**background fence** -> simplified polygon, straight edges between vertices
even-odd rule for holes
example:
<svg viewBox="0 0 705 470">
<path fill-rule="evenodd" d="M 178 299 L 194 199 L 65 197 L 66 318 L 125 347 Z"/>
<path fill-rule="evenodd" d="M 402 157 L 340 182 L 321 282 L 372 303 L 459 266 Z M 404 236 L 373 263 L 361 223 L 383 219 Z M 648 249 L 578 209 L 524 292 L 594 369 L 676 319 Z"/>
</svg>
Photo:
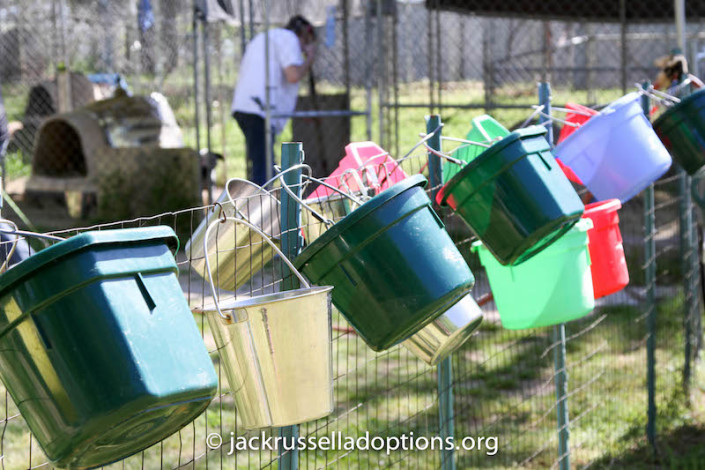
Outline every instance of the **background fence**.
<svg viewBox="0 0 705 470">
<path fill-rule="evenodd" d="M 68 235 L 84 229 L 56 230 L 87 223 L 56 216 L 68 199 L 31 201 L 24 192 L 38 128 L 45 117 L 59 110 L 57 68 L 84 73 L 120 72 L 135 95 L 162 92 L 173 108 L 187 147 L 207 147 L 224 155 L 226 164 L 218 167 L 216 181 L 245 174 L 243 138 L 230 116 L 229 105 L 244 44 L 268 22 L 282 24 L 291 14 L 303 12 L 317 23 L 321 45 L 314 70 L 321 95 L 348 95 L 348 109 L 363 113 L 346 120 L 322 119 L 326 133 L 348 135 L 350 140 L 375 139 L 397 157 L 408 151 L 426 129 L 423 114 L 439 113 L 445 123 L 444 136 L 463 137 L 471 118 L 486 111 L 508 126 L 520 124 L 537 102 L 536 80 L 550 80 L 555 104 L 571 101 L 598 106 L 633 88 L 633 83 L 656 75 L 653 59 L 668 54 L 676 42 L 673 20 L 647 23 L 564 20 L 468 14 L 430 9 L 423 2 L 237 2 L 234 25 L 210 24 L 195 37 L 190 3 L 183 1 L 152 1 L 151 16 L 131 2 L 89 2 L 58 0 L 32 3 L 0 0 L 0 83 L 10 119 L 24 123 L 7 158 L 7 190 L 40 228 Z M 619 218 L 632 282 L 625 290 L 599 301 L 593 315 L 566 325 L 564 343 L 550 328 L 522 331 L 503 330 L 493 302 L 484 305 L 484 325 L 450 361 L 455 436 L 498 436 L 497 454 L 479 450 L 456 452 L 457 468 L 558 467 L 625 468 L 632 460 L 692 435 L 697 422 L 698 356 L 702 340 L 701 315 L 702 305 L 696 223 L 701 217 L 689 201 L 689 181 L 673 169 L 649 190 L 625 204 Z M 336 410 L 331 417 L 301 426 L 301 436 L 322 436 L 338 430 L 345 435 L 440 435 L 450 422 L 439 414 L 449 389 L 439 385 L 438 374 L 400 346 L 375 354 L 335 315 L 333 345 Z M 270 451 L 208 451 L 205 440 L 210 432 L 251 436 L 238 426 L 237 414 L 207 322 L 200 315 L 195 316 L 217 366 L 221 390 L 207 412 L 177 434 L 112 468 L 265 468 L 279 466 L 278 454 Z M 442 453 L 428 451 L 384 452 L 300 452 L 299 468 L 442 468 Z M 0 446 L 3 468 L 45 468 L 48 464 L 6 392 Z M 100 228 L 165 224 L 174 228 L 184 245 L 207 209 L 187 207 L 161 215 L 103 224 Z M 487 277 L 475 254 L 470 252 L 471 234 L 455 215 L 441 212 L 445 224 L 476 276 L 475 299 L 489 292 Z M 192 307 L 206 305 L 210 288 L 192 269 L 188 252 L 178 252 L 181 284 Z M 236 296 L 273 292 L 281 287 L 282 267 L 277 260 L 255 276 Z M 560 453 L 555 380 L 567 372 L 568 453 Z M 689 47 L 693 57 L 700 47 L 702 18 L 688 17 Z M 403 167 L 409 174 L 419 172 L 427 163 L 428 154 L 418 149 Z M 303 139 L 308 161 L 341 156 L 317 154 L 315 136 Z M 283 141 L 297 136 L 295 126 L 318 125 L 300 118 L 280 136 Z M 90 86 L 90 96 L 74 96 L 69 109 L 96 98 L 96 87 Z M 556 354 L 565 346 L 565 368 L 555 367 Z M 17 218 L 7 205 L 2 215 Z"/>
</svg>

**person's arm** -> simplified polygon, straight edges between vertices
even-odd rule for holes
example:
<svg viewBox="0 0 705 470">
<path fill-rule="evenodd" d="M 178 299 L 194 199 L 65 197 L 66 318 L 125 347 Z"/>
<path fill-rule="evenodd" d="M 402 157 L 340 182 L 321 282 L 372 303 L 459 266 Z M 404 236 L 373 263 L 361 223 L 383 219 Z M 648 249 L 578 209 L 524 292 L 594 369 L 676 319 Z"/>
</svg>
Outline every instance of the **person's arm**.
<svg viewBox="0 0 705 470">
<path fill-rule="evenodd" d="M 312 66 L 315 58 L 316 48 L 314 43 L 305 46 L 304 55 L 305 53 L 305 60 L 303 64 L 297 65 L 290 65 L 284 68 L 284 73 L 286 78 L 289 83 L 296 83 L 305 77 Z"/>
</svg>

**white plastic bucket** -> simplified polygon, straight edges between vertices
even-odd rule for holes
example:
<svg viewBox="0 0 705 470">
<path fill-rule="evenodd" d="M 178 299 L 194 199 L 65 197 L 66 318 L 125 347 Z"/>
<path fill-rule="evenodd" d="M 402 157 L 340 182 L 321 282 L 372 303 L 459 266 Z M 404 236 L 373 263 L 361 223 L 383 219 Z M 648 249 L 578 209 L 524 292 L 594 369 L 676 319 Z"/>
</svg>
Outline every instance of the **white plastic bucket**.
<svg viewBox="0 0 705 470">
<path fill-rule="evenodd" d="M 555 148 L 554 154 L 571 168 L 595 197 L 599 200 L 616 198 L 624 202 L 636 195 L 665 173 L 671 165 L 671 157 L 652 128 L 651 124 L 642 111 L 638 93 L 631 93 L 616 101 L 588 121 Z"/>
</svg>

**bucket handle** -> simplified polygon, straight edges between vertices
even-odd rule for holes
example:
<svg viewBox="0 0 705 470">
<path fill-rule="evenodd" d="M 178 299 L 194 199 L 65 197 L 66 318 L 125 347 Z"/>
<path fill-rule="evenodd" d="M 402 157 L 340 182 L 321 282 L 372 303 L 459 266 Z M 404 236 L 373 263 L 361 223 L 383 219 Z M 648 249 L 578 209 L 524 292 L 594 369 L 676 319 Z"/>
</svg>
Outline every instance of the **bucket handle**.
<svg viewBox="0 0 705 470">
<path fill-rule="evenodd" d="M 25 236 L 46 239 L 54 241 L 64 241 L 65 239 L 54 235 L 42 234 L 34 232 L 19 230 L 9 230 L 0 228 L 0 232 L 3 233 L 12 234 L 20 236 Z"/>
<path fill-rule="evenodd" d="M 241 178 L 233 177 L 228 179 L 225 185 L 224 191 L 228 198 L 228 201 L 232 206 L 236 214 L 243 218 L 246 218 L 246 216 L 240 212 L 235 201 L 230 193 L 229 188 L 230 184 L 235 181 L 249 184 L 258 188 L 257 191 L 268 195 L 272 194 L 262 186 L 260 186 L 248 180 Z M 276 204 L 281 204 L 276 198 L 273 199 L 278 203 Z M 213 208 L 215 211 L 215 203 Z M 253 196 L 258 194 L 256 192 Z"/>
<path fill-rule="evenodd" d="M 362 179 L 357 169 L 349 168 L 343 172 L 340 176 L 341 185 L 345 185 L 348 193 L 352 193 L 353 192 L 347 182 L 348 176 L 352 176 L 358 186 L 358 187 L 363 194 L 367 193 L 370 189 L 365 184 Z"/>
<path fill-rule="evenodd" d="M 243 219 L 232 217 L 225 217 L 222 219 L 214 220 L 207 228 L 204 239 L 204 252 L 207 252 L 207 245 L 210 232 L 216 224 L 223 223 L 230 221 L 242 224 L 246 226 L 261 236 L 281 258 L 284 262 L 300 281 L 305 288 L 311 288 L 310 284 L 294 266 L 291 262 L 269 237 L 261 230 L 257 227 L 249 222 Z M 220 308 L 211 270 L 209 256 L 205 256 L 205 261 L 207 274 L 216 309 L 219 315 L 225 320 L 229 321 L 232 319 L 230 315 L 223 314 Z"/>
<path fill-rule="evenodd" d="M 562 112 L 568 114 L 574 114 L 583 116 L 588 117 L 592 117 L 596 114 L 593 114 L 579 110 L 555 106 L 551 106 L 551 110 L 553 111 L 557 111 Z M 534 105 L 532 106 L 536 106 L 538 105 Z M 577 123 L 573 123 L 571 124 L 575 124 Z M 580 124 L 576 125 L 580 126 Z"/>
<path fill-rule="evenodd" d="M 423 135 L 420 141 L 419 141 L 408 151 L 400 158 L 396 160 L 396 164 L 390 173 L 394 173 L 397 169 L 401 167 L 401 164 L 412 156 L 416 149 L 422 146 L 435 135 L 440 132 L 444 126 L 443 122 L 431 132 Z"/>
<path fill-rule="evenodd" d="M 377 189 L 381 190 L 384 183 L 391 180 L 391 174 L 388 168 L 386 162 L 382 162 L 377 164 L 377 169 L 372 170 L 375 174 L 377 181 Z M 369 167 L 366 168 L 369 170 Z"/>
<path fill-rule="evenodd" d="M 487 148 L 491 147 L 493 143 L 501 139 L 502 138 L 496 138 L 484 141 L 475 141 L 453 137 L 443 136 L 440 139 L 449 141 L 458 142 L 465 144 L 453 150 L 453 153 L 461 148 L 472 145 Z M 424 134 L 419 134 L 422 136 Z"/>
<path fill-rule="evenodd" d="M 278 165 L 274 165 L 275 172 L 276 170 L 278 174 L 265 184 L 265 186 L 283 177 L 287 173 L 296 170 L 302 169 L 306 170 L 308 174 L 302 174 L 302 177 L 306 178 L 307 180 L 315 182 L 336 192 L 350 199 L 360 206 L 361 202 L 351 195 L 331 185 L 320 179 L 312 177 L 310 174 L 312 170 L 310 166 L 304 163 L 300 163 L 283 170 Z M 290 188 L 281 181 L 282 185 L 287 192 L 291 194 Z M 301 202 L 299 199 L 297 202 Z"/>
<path fill-rule="evenodd" d="M 424 141 L 424 146 L 427 150 L 429 152 L 436 156 L 444 159 L 461 167 L 465 166 L 467 162 L 464 161 L 443 153 L 432 148 Z"/>
<path fill-rule="evenodd" d="M 636 91 L 640 94 L 645 95 L 657 101 L 665 106 L 670 107 L 676 104 L 680 103 L 680 99 L 667 93 L 662 92 L 654 88 L 653 84 L 649 85 L 648 89 L 643 89 L 640 84 L 635 84 L 638 90 Z"/>
<path fill-rule="evenodd" d="M 15 239 L 13 240 L 11 249 L 2 265 L 0 267 L 0 273 L 5 272 L 14 253 L 21 237 L 32 237 L 44 239 L 48 239 L 54 241 L 64 241 L 65 239 L 60 237 L 32 232 L 20 230 L 17 229 L 17 225 L 12 221 L 5 219 L 0 219 L 0 222 L 8 223 L 10 225 L 14 227 L 14 230 L 9 230 L 0 228 L 0 232 L 8 234 L 15 235 Z"/>
<path fill-rule="evenodd" d="M 271 192 L 265 188 L 280 178 L 279 174 L 278 174 L 267 181 L 261 186 L 257 185 L 257 184 L 243 178 L 235 177 L 228 179 L 225 185 L 225 190 L 228 197 L 228 201 L 233 205 L 238 215 L 244 219 L 246 218 L 237 208 L 233 199 L 229 191 L 229 186 L 231 182 L 236 181 L 246 183 L 257 187 L 260 192 L 271 195 Z M 308 164 L 300 163 L 278 173 L 283 174 L 296 170 L 305 169 L 309 174 L 313 171 Z M 280 200 L 276 200 L 278 204 L 280 204 Z"/>
<path fill-rule="evenodd" d="M 290 187 L 283 181 L 283 177 L 286 172 L 296 168 L 299 165 L 295 165 L 280 173 L 276 176 L 281 179 L 282 188 L 298 203 L 311 212 L 314 217 L 328 227 L 334 224 L 334 222 L 322 215 L 310 206 L 298 196 L 294 194 Z M 308 175 L 301 175 L 308 179 L 324 186 L 344 196 L 358 205 L 362 205 L 361 201 L 349 194 L 321 180 Z M 279 167 L 275 166 L 275 170 L 280 171 Z"/>
<path fill-rule="evenodd" d="M 552 122 L 555 121 L 571 127 L 577 128 L 581 127 L 581 124 L 568 121 L 564 119 L 558 118 L 545 112 L 544 113 L 545 105 L 533 105 L 530 107 L 534 110 L 521 125 L 519 128 L 526 128 L 535 117 L 540 116 L 547 119 L 547 120 L 538 125 L 547 125 Z M 575 112 L 572 110 L 568 110 L 565 108 L 558 108 L 552 107 L 551 110 L 555 110 L 567 112 Z M 586 113 L 578 112 L 574 113 L 576 114 L 589 115 Z"/>
<path fill-rule="evenodd" d="M 0 267 L 0 273 L 4 273 L 8 268 L 9 263 L 16 250 L 20 237 L 19 235 L 15 235 L 11 248 L 9 252 L 6 257 L 5 261 L 3 263 Z M 5 223 L 13 227 L 16 232 L 18 229 L 17 225 L 14 222 L 7 219 L 0 219 L 0 223 Z"/>
</svg>

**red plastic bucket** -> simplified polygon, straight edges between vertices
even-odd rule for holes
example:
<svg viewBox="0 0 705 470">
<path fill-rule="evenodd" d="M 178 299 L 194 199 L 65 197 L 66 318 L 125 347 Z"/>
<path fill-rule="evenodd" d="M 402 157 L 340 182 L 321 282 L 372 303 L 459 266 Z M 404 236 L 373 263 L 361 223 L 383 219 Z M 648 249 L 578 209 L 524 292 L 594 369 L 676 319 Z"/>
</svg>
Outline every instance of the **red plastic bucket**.
<svg viewBox="0 0 705 470">
<path fill-rule="evenodd" d="M 592 264 L 591 269 L 595 299 L 609 295 L 623 289 L 629 282 L 629 277 L 619 225 L 618 211 L 621 207 L 621 202 L 616 199 L 593 203 L 585 206 L 584 218 L 591 218 L 594 227 L 588 231 L 589 243 L 589 252 Z"/>
<path fill-rule="evenodd" d="M 598 114 L 598 112 L 588 107 L 574 103 L 567 103 L 566 108 L 577 112 L 567 112 L 565 120 L 571 123 L 581 125 L 585 124 L 593 115 Z M 559 135 L 557 143 L 560 143 L 578 129 L 578 127 L 568 125 L 564 125 Z"/>
</svg>

